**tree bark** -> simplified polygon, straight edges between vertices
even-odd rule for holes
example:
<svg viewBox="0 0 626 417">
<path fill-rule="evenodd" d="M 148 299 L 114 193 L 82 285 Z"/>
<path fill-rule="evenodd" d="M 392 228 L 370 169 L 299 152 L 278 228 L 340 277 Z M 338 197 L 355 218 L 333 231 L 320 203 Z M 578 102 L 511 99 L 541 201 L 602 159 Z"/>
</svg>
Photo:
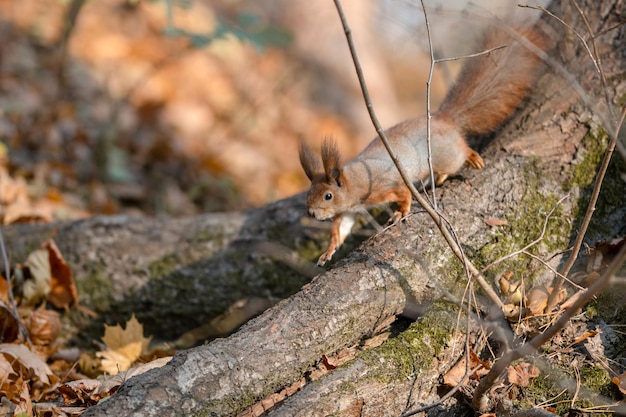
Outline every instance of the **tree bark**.
<svg viewBox="0 0 626 417">
<path fill-rule="evenodd" d="M 437 399 L 438 377 L 462 356 L 463 335 L 456 331 L 456 306 L 438 300 L 444 290 L 461 299 L 467 281 L 460 262 L 452 254 L 429 218 L 416 206 L 410 218 L 375 235 L 300 290 L 244 325 L 236 334 L 177 354 L 169 364 L 128 380 L 113 397 L 86 411 L 85 416 L 126 415 L 196 415 L 233 416 L 244 412 L 260 400 L 300 380 L 324 356 L 354 345 L 386 328 L 387 323 L 401 313 L 423 312 L 425 317 L 379 347 L 362 351 L 354 361 L 334 370 L 314 384 L 309 384 L 268 413 L 273 416 L 302 415 L 390 416 Z M 55 238 L 74 270 L 85 305 L 98 309 L 110 321 L 133 310 L 164 338 L 179 336 L 182 323 L 187 329 L 211 318 L 241 297 L 263 294 L 271 300 L 288 296 L 305 281 L 302 272 L 312 271 L 301 259 L 315 260 L 323 235 L 300 223 L 305 209 L 302 195 L 260 209 L 239 213 L 175 220 L 114 218 L 88 220 L 56 227 Z M 601 104 L 605 95 L 591 61 L 578 39 L 553 19 L 545 17 L 556 45 L 550 56 L 561 61 L 594 101 L 584 104 L 561 74 L 546 71 L 528 103 L 481 152 L 488 167 L 481 171 L 466 170 L 436 190 L 438 203 L 473 262 L 484 266 L 538 238 L 549 211 L 556 209 L 534 254 L 557 268 L 577 231 L 577 221 L 583 214 L 598 158 L 605 148 L 597 116 L 610 114 Z M 625 96 L 623 40 L 626 36 L 625 26 L 619 26 L 624 1 L 578 1 L 595 33 L 604 32 L 595 39 L 608 81 L 607 92 L 612 103 L 621 105 Z M 626 233 L 626 187 L 618 172 L 624 166 L 615 163 L 591 228 L 587 240 L 588 245 Z M 494 282 L 503 271 L 546 282 L 554 273 L 528 258 L 517 257 L 487 271 Z M 51 226 L 19 226 L 4 230 L 16 259 L 43 236 L 50 235 Z M 553 4 L 550 9 L 580 33 L 587 33 L 583 21 L 569 0 Z M 94 279 L 110 291 L 110 295 L 85 290 Z M 292 252 L 269 250 L 260 242 L 277 242 Z M 458 406 L 452 399 L 430 415 L 447 412 Z M 506 226 L 488 226 L 486 218 L 507 220 Z"/>
</svg>

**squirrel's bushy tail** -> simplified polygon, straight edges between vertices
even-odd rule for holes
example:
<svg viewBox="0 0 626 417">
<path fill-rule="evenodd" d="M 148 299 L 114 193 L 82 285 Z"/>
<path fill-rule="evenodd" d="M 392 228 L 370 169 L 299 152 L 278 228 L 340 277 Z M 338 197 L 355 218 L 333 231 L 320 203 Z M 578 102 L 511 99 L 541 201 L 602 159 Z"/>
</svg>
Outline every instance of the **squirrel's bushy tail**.
<svg viewBox="0 0 626 417">
<path fill-rule="evenodd" d="M 504 45 L 507 47 L 469 59 L 458 78 L 456 84 L 448 93 L 437 113 L 438 117 L 449 119 L 460 128 L 463 134 L 485 134 L 494 130 L 514 113 L 516 109 L 525 98 L 537 74 L 541 61 L 536 55 L 502 29 L 493 28 L 488 30 L 481 44 L 481 51 Z M 541 49 L 545 44 L 544 36 L 536 29 L 526 28 L 516 32 Z"/>
</svg>

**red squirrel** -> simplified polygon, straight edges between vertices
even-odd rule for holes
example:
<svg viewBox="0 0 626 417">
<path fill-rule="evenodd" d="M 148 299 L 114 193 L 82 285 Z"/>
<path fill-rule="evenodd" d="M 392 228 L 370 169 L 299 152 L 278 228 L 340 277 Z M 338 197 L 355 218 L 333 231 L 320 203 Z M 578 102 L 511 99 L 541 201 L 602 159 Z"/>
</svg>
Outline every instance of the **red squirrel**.
<svg viewBox="0 0 626 417">
<path fill-rule="evenodd" d="M 465 139 L 467 135 L 483 135 L 494 131 L 510 118 L 526 96 L 540 65 L 538 57 L 500 29 L 489 29 L 483 39 L 481 48 L 486 50 L 505 45 L 505 47 L 474 58 L 468 58 L 455 84 L 431 119 L 431 146 L 432 168 L 437 177 L 436 184 L 440 185 L 448 176 L 457 172 L 465 162 L 477 169 L 485 167 L 480 155 L 469 147 Z M 392 219 L 395 223 L 410 212 L 412 196 L 378 136 L 355 158 L 343 165 L 335 141 L 325 139 L 321 151 L 321 164 L 312 150 L 302 141 L 299 151 L 300 162 L 312 185 L 307 195 L 308 214 L 319 220 L 333 219 L 330 242 L 326 251 L 319 257 L 318 266 L 325 265 L 343 242 L 353 226 L 356 212 L 386 203 L 394 202 L 399 206 Z M 427 136 L 427 116 L 420 116 L 400 123 L 386 130 L 386 135 L 393 149 L 412 181 L 416 182 L 429 176 Z M 518 34 L 541 48 L 543 42 L 542 37 L 535 29 L 525 29 Z"/>
</svg>

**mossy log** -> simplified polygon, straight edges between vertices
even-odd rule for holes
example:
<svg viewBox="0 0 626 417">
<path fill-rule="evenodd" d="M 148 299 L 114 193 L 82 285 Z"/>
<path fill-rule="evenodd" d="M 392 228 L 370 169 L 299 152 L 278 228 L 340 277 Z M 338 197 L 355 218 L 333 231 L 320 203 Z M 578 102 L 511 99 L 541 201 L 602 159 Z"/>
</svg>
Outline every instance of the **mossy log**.
<svg viewBox="0 0 626 417">
<path fill-rule="evenodd" d="M 445 290 L 460 299 L 468 282 L 460 262 L 454 257 L 428 216 L 417 206 L 405 221 L 373 236 L 298 291 L 313 270 L 306 261 L 314 261 L 325 241 L 325 233 L 303 222 L 304 198 L 298 196 L 255 210 L 185 219 L 101 218 L 54 226 L 55 238 L 75 273 L 83 303 L 111 321 L 135 312 L 153 335 L 165 339 L 177 338 L 181 332 L 210 320 L 238 299 L 259 295 L 271 301 L 284 299 L 228 337 L 179 353 L 169 364 L 128 380 L 115 395 L 85 412 L 85 416 L 126 415 L 199 415 L 236 416 L 258 401 L 301 379 L 311 366 L 344 347 L 354 345 L 384 328 L 396 315 L 425 313 L 425 319 L 378 347 L 366 352 L 307 387 L 270 411 L 270 415 L 337 415 L 398 416 L 403 410 L 437 399 L 436 376 L 460 358 L 459 337 L 452 329 L 455 307 L 427 309 Z M 599 105 L 605 95 L 594 66 L 578 39 L 552 19 L 546 17 L 556 48 L 551 52 L 594 99 L 590 110 L 561 75 L 546 71 L 529 101 L 496 137 L 480 149 L 487 166 L 481 171 L 466 169 L 436 190 L 439 207 L 452 224 L 469 258 L 480 268 L 538 238 L 546 225 L 544 238 L 531 251 L 557 269 L 578 231 L 579 219 L 585 210 L 596 166 L 608 140 L 596 114 L 609 114 Z M 613 105 L 623 105 L 626 94 L 623 46 L 626 30 L 620 22 L 624 1 L 578 1 L 595 32 L 606 31 L 595 39 L 607 77 L 607 93 Z M 586 243 L 590 244 L 626 234 L 626 185 L 619 175 L 625 171 L 623 161 L 614 160 Z M 554 273 L 532 258 L 517 256 L 489 270 L 486 277 L 494 281 L 503 270 L 528 279 L 551 279 Z M 3 230 L 17 259 L 53 230 L 53 226 L 16 226 Z M 554 3 L 550 9 L 582 34 L 586 32 L 584 22 L 569 1 Z M 393 344 L 407 347 L 408 355 L 398 356 Z M 485 219 L 505 220 L 500 227 Z M 423 384 L 416 384 L 416 375 L 425 375 Z M 452 404 L 431 413 L 450 411 Z M 432 350 L 420 349 L 425 340 Z M 422 355 L 437 358 L 429 363 Z"/>
</svg>

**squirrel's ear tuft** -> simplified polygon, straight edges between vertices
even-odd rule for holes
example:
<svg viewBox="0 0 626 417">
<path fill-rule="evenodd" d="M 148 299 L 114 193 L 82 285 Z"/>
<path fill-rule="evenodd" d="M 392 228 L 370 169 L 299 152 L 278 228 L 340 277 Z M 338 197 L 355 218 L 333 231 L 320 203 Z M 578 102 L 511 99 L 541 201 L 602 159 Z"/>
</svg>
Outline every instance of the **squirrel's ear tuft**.
<svg viewBox="0 0 626 417">
<path fill-rule="evenodd" d="M 329 182 L 335 181 L 338 186 L 342 186 L 341 176 L 342 174 L 342 170 L 340 154 L 336 142 L 330 138 L 326 138 L 323 143 L 321 153 L 324 170 L 326 177 Z"/>
<path fill-rule="evenodd" d="M 322 170 L 319 163 L 319 160 L 310 147 L 302 140 L 300 143 L 299 152 L 300 162 L 308 178 L 312 181 L 315 176 L 321 174 Z"/>
</svg>

